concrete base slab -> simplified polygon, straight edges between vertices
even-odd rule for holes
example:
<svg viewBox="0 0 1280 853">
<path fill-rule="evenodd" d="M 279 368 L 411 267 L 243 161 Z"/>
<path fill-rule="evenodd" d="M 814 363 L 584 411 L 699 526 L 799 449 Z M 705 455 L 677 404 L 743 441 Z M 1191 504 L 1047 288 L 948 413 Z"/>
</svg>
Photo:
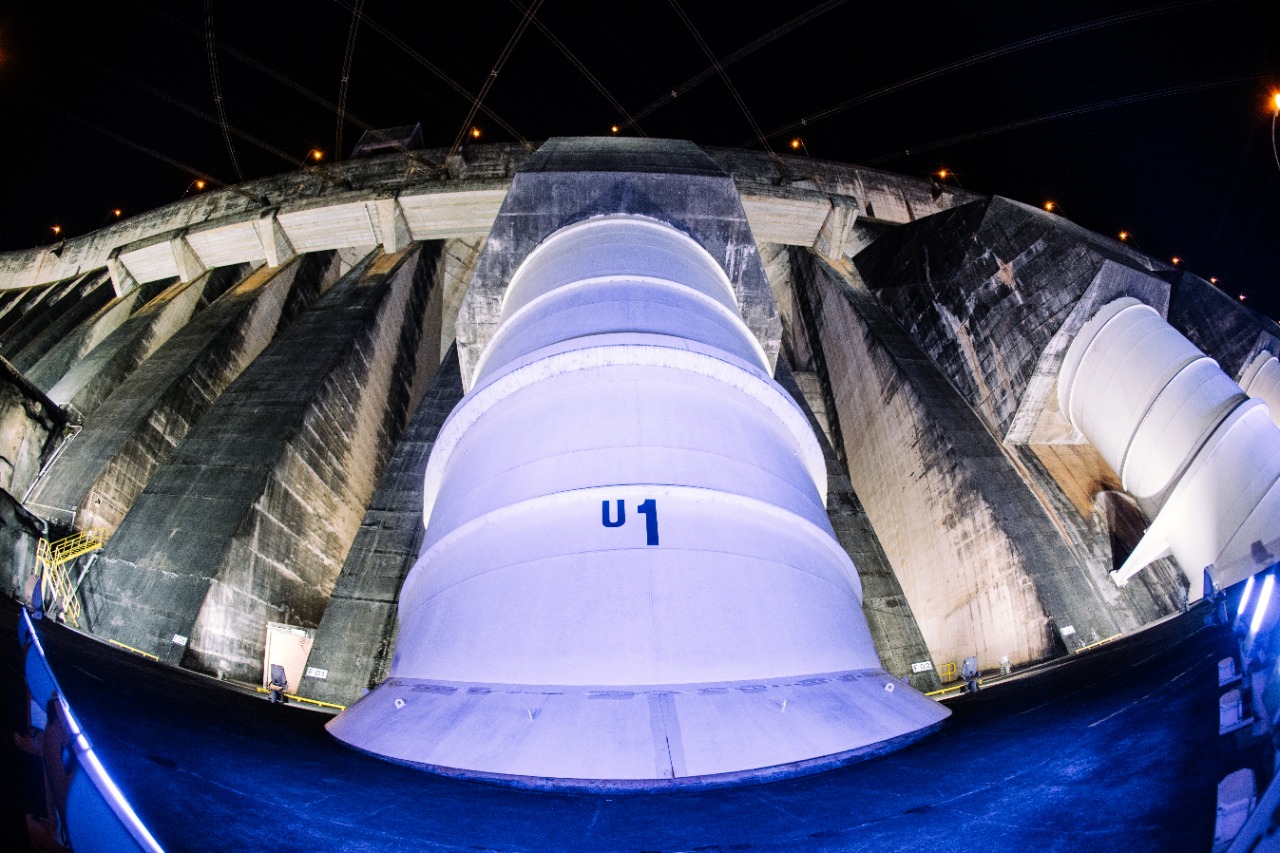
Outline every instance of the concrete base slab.
<svg viewBox="0 0 1280 853">
<path fill-rule="evenodd" d="M 807 774 L 892 751 L 935 731 L 951 712 L 878 668 L 854 671 L 736 682 L 621 687 L 511 685 L 391 678 L 327 725 L 330 734 L 356 749 L 443 775 L 484 780 L 525 788 L 608 791 L 722 787 Z"/>
</svg>

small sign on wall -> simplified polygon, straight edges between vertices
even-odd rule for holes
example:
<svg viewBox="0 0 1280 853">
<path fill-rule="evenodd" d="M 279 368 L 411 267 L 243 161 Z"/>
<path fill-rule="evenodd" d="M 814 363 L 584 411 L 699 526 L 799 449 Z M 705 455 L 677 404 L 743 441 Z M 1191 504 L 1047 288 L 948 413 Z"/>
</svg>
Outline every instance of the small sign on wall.
<svg viewBox="0 0 1280 853">
<path fill-rule="evenodd" d="M 920 673 L 930 671 L 934 669 L 932 662 L 928 660 L 925 661 L 917 662 L 911 664 L 911 669 L 913 673 Z"/>
<path fill-rule="evenodd" d="M 188 637 L 181 635 L 175 634 L 172 639 L 172 643 L 181 646 L 186 646 L 188 642 Z"/>
<path fill-rule="evenodd" d="M 308 666 L 305 672 L 306 677 L 321 679 L 327 679 L 328 671 L 327 669 Z"/>
</svg>

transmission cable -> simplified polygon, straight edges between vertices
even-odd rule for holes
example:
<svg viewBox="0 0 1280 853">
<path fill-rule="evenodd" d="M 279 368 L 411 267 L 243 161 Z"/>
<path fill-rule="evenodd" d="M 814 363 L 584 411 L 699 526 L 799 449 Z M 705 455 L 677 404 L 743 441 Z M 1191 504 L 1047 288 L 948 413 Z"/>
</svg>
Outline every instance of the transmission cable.
<svg viewBox="0 0 1280 853">
<path fill-rule="evenodd" d="M 234 148 L 229 130 L 221 89 L 216 55 L 217 51 L 213 20 L 213 0 L 205 0 L 204 5 L 207 55 L 215 103 L 224 141 L 233 167 L 239 181 L 244 179 Z"/>
<path fill-rule="evenodd" d="M 334 154 L 334 160 L 340 160 L 342 156 L 342 140 L 346 101 L 351 70 L 357 34 L 363 7 L 365 0 L 357 0 L 350 24 L 340 83 L 339 96 L 337 106 L 337 113 Z"/>
<path fill-rule="evenodd" d="M 1215 81 L 1164 88 L 1159 90 L 1119 97 L 1091 104 L 1074 107 L 1035 117 L 1019 120 L 983 130 L 976 131 L 917 146 L 911 146 L 900 151 L 857 161 L 864 165 L 873 165 L 929 151 L 1043 123 L 1166 97 L 1227 86 L 1269 78 L 1268 73 L 1238 76 Z"/>
<path fill-rule="evenodd" d="M 541 20 L 534 18 L 532 23 L 591 84 L 610 104 L 624 120 L 619 126 L 619 129 L 633 127 L 640 136 L 645 137 L 649 136 L 639 125 L 637 119 L 631 115 L 603 84 L 550 30 Z M 518 0 L 511 0 L 512 4 L 523 12 L 526 7 Z M 828 0 L 835 2 L 845 2 L 845 0 Z"/>
<path fill-rule="evenodd" d="M 720 68 L 726 69 L 735 63 L 798 27 L 847 2 L 847 0 L 824 0 L 826 1 L 797 17 L 790 20 L 737 50 L 720 60 Z M 666 104 L 689 91 L 706 80 L 716 75 L 717 70 L 714 64 L 674 88 L 641 110 L 620 126 L 624 129 L 632 126 Z"/>
<path fill-rule="evenodd" d="M 77 57 L 77 61 L 102 73 L 115 78 L 126 84 L 141 90 L 208 123 L 219 125 L 218 119 L 187 103 L 144 82 L 139 81 L 108 67 L 82 57 Z M 323 178 L 335 184 L 341 184 L 342 180 L 330 174 L 324 166 L 310 163 L 300 158 L 296 157 L 265 141 L 227 123 L 226 128 L 234 135 L 298 168 L 313 171 Z"/>
<path fill-rule="evenodd" d="M 517 28 L 507 42 L 479 92 L 475 97 L 464 121 L 448 153 L 449 159 L 455 155 L 472 127 L 472 122 L 481 104 L 497 79 L 519 40 L 533 19 L 543 0 L 536 0 L 533 4 L 525 9 Z"/>
<path fill-rule="evenodd" d="M 684 23 L 725 84 L 731 95 L 747 120 L 764 150 L 769 153 L 780 166 L 781 161 L 777 154 L 770 149 L 767 141 L 750 111 L 725 71 L 723 67 L 700 34 L 690 18 L 685 13 L 676 0 L 668 0 L 671 6 Z"/>
<path fill-rule="evenodd" d="M 368 17 L 363 17 L 362 22 L 365 27 L 377 33 L 424 68 L 439 78 L 468 101 L 474 100 L 473 94 L 456 82 L 451 77 L 404 41 L 392 31 Z M 532 151 L 535 146 L 520 134 L 509 124 L 489 108 L 481 103 L 479 110 L 507 133 L 526 149 Z M 333 0 L 340 6 L 351 12 L 354 8 L 349 0 Z"/>
<path fill-rule="evenodd" d="M 1044 44 L 1111 26 L 1171 12 L 1207 5 L 1218 0 L 1189 0 L 1189 2 L 1174 3 L 1110 16 L 1048 32 L 973 55 L 929 70 L 855 97 L 770 131 L 767 136 L 771 138 L 792 131 L 901 90 L 971 66 Z"/>
</svg>

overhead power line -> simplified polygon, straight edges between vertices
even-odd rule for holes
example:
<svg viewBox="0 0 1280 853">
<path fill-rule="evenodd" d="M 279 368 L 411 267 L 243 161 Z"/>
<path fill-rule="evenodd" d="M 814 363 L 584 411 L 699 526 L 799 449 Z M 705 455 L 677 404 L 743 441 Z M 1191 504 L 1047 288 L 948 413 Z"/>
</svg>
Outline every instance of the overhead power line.
<svg viewBox="0 0 1280 853">
<path fill-rule="evenodd" d="M 363 25 L 379 35 L 438 78 L 468 101 L 474 101 L 475 95 L 454 81 L 451 77 L 389 29 L 365 15 L 362 19 Z M 478 110 L 509 134 L 526 149 L 532 151 L 535 147 L 509 124 L 488 107 L 481 103 Z M 340 6 L 350 11 L 354 11 L 354 5 L 348 0 L 333 0 Z"/>
<path fill-rule="evenodd" d="M 670 4 L 694 38 L 724 83 L 754 132 L 759 143 L 777 159 L 776 153 L 772 152 L 764 135 L 747 106 L 721 64 L 702 37 L 690 18 L 686 14 L 679 4 L 677 0 L 669 0 Z"/>
<path fill-rule="evenodd" d="M 648 136 L 638 124 L 637 121 L 603 84 L 540 20 L 535 18 L 532 23 L 562 54 L 601 94 L 624 120 L 620 127 L 634 127 L 639 135 L 643 137 Z M 520 0 L 511 0 L 512 4 L 523 12 L 526 8 Z M 839 3 L 845 0 L 834 0 Z"/>
<path fill-rule="evenodd" d="M 798 27 L 844 4 L 848 0 L 826 0 L 817 6 L 783 24 L 719 60 L 720 69 L 726 69 L 735 63 Z M 675 87 L 631 117 L 621 126 L 623 130 L 634 125 L 638 121 L 717 74 L 716 64 L 712 65 Z"/>
<path fill-rule="evenodd" d="M 914 145 L 896 152 L 857 161 L 865 165 L 874 165 L 904 157 L 1032 126 L 1044 123 L 1161 98 L 1270 78 L 1268 74 L 1238 76 L 1215 81 L 1171 87 L 1144 93 L 1129 95 L 1020 120 L 920 145 Z"/>
<path fill-rule="evenodd" d="M 212 0 L 204 0 L 206 47 L 215 103 L 224 141 L 233 167 L 238 180 L 243 181 L 243 175 L 231 139 L 221 89 L 216 54 L 217 50 L 214 29 Z"/>
<path fill-rule="evenodd" d="M 484 99 L 494 84 L 518 42 L 544 0 L 536 0 L 533 4 L 526 9 L 516 29 L 504 47 L 480 91 L 475 97 L 449 152 L 450 158 L 456 153 L 471 129 L 473 120 Z"/>
<path fill-rule="evenodd" d="M 1175 3 L 1112 15 L 1045 33 L 985 51 L 951 62 L 873 90 L 769 131 L 766 135 L 771 138 L 802 128 L 852 108 L 860 106 L 896 92 L 975 65 L 1055 41 L 1115 25 L 1171 12 L 1207 5 L 1218 0 L 1190 0 L 1186 2 Z"/>
<path fill-rule="evenodd" d="M 341 76 L 337 112 L 334 154 L 334 159 L 339 160 L 342 156 L 342 140 L 347 94 L 357 34 L 364 4 L 364 0 L 358 0 L 353 12 L 349 29 Z"/>
</svg>

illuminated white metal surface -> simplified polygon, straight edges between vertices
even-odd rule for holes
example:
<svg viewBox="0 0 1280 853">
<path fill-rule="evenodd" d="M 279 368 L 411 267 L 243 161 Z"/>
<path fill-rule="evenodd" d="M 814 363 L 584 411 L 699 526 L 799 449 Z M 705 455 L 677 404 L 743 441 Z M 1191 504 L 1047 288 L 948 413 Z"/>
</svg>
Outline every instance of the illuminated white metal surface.
<svg viewBox="0 0 1280 853">
<path fill-rule="evenodd" d="M 1280 359 L 1268 352 L 1262 352 L 1256 356 L 1246 369 L 1241 378 L 1240 385 L 1249 396 L 1263 401 L 1267 405 L 1272 422 L 1280 426 Z"/>
<path fill-rule="evenodd" d="M 793 772 L 886 748 L 940 723 L 947 711 L 883 672 L 860 608 L 861 590 L 855 567 L 836 541 L 825 512 L 826 463 L 805 415 L 768 374 L 761 346 L 740 317 L 726 275 L 695 241 L 665 224 L 632 216 L 607 216 L 564 227 L 532 251 L 511 278 L 499 327 L 477 366 L 476 384 L 440 432 L 427 468 L 424 514 L 428 526 L 420 557 L 401 591 L 399 639 L 389 680 L 330 724 L 330 732 L 361 749 L 439 770 L 540 784 L 631 785 L 752 778 Z"/>
<path fill-rule="evenodd" d="M 1152 308 L 1127 296 L 1106 305 L 1084 326 L 1067 352 L 1059 378 L 1059 400 L 1062 410 L 1120 476 L 1125 489 L 1159 508 L 1141 541 L 1113 577 L 1122 584 L 1151 561 L 1173 555 L 1188 576 L 1192 600 L 1202 595 L 1202 571 L 1210 565 L 1216 587 L 1223 588 L 1270 564 L 1260 543 L 1273 541 L 1280 532 L 1280 434 L 1262 401 L 1254 400 Z"/>
</svg>

